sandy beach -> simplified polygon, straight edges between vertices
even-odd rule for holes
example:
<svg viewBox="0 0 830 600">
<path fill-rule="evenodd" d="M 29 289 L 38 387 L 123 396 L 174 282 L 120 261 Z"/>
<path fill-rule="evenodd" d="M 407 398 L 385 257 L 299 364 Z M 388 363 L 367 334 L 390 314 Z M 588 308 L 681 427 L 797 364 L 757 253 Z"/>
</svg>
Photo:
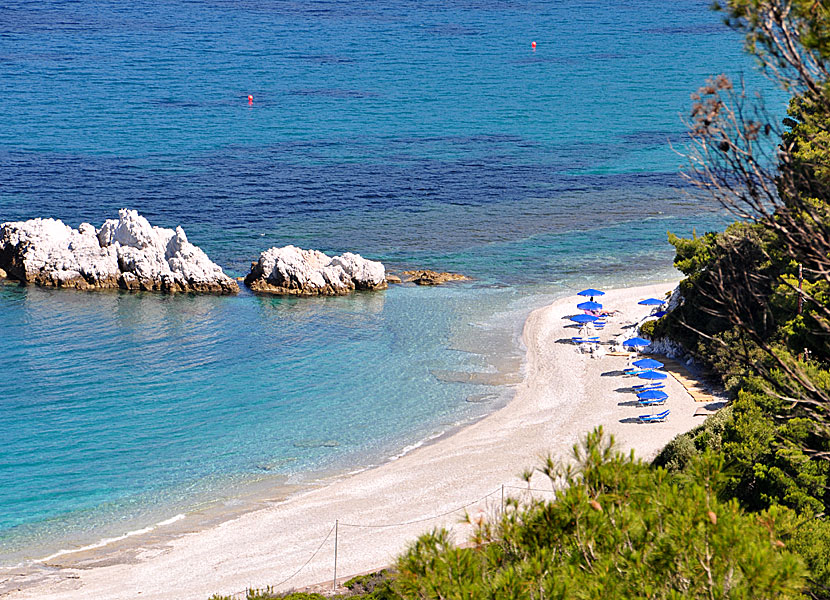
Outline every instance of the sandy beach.
<svg viewBox="0 0 830 600">
<path fill-rule="evenodd" d="M 468 532 L 459 522 L 464 512 L 492 514 L 500 507 L 503 485 L 506 494 L 520 496 L 528 485 L 519 478 L 523 470 L 537 465 L 546 453 L 567 460 L 572 445 L 598 424 L 614 435 L 621 450 L 634 449 L 637 456 L 648 459 L 677 434 L 693 428 L 704 418 L 692 416 L 699 405 L 672 377 L 667 382 L 669 421 L 642 425 L 635 420 L 644 410 L 636 406 L 634 394 L 625 390 L 633 381 L 620 373 L 627 359 L 616 355 L 594 358 L 579 352 L 569 339 L 578 333 L 566 318 L 578 312 L 574 305 L 583 298 L 568 297 L 533 312 L 526 321 L 523 334 L 527 350 L 526 377 L 511 403 L 476 423 L 376 468 L 335 479 L 330 483 L 204 530 L 188 533 L 171 541 L 122 550 L 108 557 L 65 554 L 51 563 L 55 570 L 38 582 L 10 579 L 4 583 L 22 588 L 5 593 L 3 598 L 108 599 L 183 599 L 206 600 L 213 594 L 237 594 L 249 587 L 273 586 L 283 591 L 333 579 L 335 526 L 337 520 L 337 570 L 339 578 L 389 565 L 417 535 L 441 526 L 453 529 L 457 542 L 463 542 Z M 603 342 L 625 331 L 650 311 L 636 301 L 672 290 L 675 282 L 609 291 L 602 299 L 606 308 L 620 310 L 600 334 Z M 549 487 L 541 477 L 531 482 L 533 487 Z"/>
</svg>

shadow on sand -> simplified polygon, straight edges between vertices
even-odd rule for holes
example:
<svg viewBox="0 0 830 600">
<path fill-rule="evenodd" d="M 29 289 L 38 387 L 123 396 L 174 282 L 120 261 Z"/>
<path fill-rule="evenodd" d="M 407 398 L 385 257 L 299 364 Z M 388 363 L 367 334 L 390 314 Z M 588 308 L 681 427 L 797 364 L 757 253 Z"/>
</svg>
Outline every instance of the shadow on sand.
<svg viewBox="0 0 830 600">
<path fill-rule="evenodd" d="M 640 406 L 639 402 L 636 400 L 630 400 L 628 401 L 619 402 L 617 406 L 623 406 L 636 407 Z"/>
</svg>

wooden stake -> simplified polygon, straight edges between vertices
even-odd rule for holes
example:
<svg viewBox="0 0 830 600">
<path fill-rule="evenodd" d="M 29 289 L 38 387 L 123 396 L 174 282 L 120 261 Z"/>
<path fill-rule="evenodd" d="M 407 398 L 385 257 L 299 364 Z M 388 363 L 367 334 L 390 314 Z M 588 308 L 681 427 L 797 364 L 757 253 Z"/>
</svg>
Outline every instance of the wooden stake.
<svg viewBox="0 0 830 600">
<path fill-rule="evenodd" d="M 333 591 L 336 591 L 337 581 L 337 564 L 338 542 L 338 530 L 339 520 L 336 520 L 335 527 L 335 536 L 334 559 L 334 566 L 333 587 Z"/>
</svg>

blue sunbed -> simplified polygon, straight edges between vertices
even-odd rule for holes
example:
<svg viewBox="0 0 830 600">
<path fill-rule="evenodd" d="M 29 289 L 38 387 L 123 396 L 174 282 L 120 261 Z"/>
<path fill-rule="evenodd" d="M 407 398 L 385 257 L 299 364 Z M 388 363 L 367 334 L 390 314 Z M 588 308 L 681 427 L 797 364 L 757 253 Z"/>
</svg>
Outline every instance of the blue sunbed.
<svg viewBox="0 0 830 600">
<path fill-rule="evenodd" d="M 665 387 L 665 383 L 661 381 L 659 382 L 645 384 L 633 385 L 632 388 L 635 392 L 641 392 L 646 390 L 661 389 Z"/>
<path fill-rule="evenodd" d="M 639 419 L 642 423 L 661 422 L 665 421 L 669 415 L 670 411 L 668 409 L 662 412 L 652 415 L 640 415 Z"/>
</svg>

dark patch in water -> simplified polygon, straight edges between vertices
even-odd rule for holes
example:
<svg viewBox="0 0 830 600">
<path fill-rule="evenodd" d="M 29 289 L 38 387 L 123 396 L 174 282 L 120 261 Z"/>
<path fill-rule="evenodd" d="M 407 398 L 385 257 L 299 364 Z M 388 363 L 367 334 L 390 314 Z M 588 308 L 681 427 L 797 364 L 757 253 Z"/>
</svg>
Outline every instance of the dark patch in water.
<svg viewBox="0 0 830 600">
<path fill-rule="evenodd" d="M 440 37 L 461 37 L 478 35 L 482 34 L 479 30 L 458 24 L 438 24 L 426 28 L 427 32 Z"/>
<path fill-rule="evenodd" d="M 609 53 L 597 53 L 589 54 L 588 58 L 593 61 L 607 61 L 624 59 L 630 57 L 626 55 L 617 53 Z"/>
<path fill-rule="evenodd" d="M 164 99 L 153 99 L 149 100 L 148 104 L 155 106 L 173 108 L 199 108 L 206 105 L 203 103 L 166 98 Z"/>
<path fill-rule="evenodd" d="M 555 56 L 540 54 L 534 54 L 532 55 L 512 60 L 510 64 L 519 65 L 544 64 L 555 64 L 571 66 L 585 62 L 586 59 L 572 56 Z"/>
<path fill-rule="evenodd" d="M 688 134 L 684 132 L 670 131 L 652 131 L 642 130 L 619 136 L 626 144 L 644 148 L 646 147 L 663 146 L 670 144 L 676 147 L 689 142 Z"/>
<path fill-rule="evenodd" d="M 300 52 L 295 54 L 287 54 L 285 58 L 296 60 L 307 63 L 311 65 L 346 65 L 358 62 L 350 56 L 345 56 L 338 54 L 305 54 Z"/>
<path fill-rule="evenodd" d="M 298 89 L 290 91 L 288 94 L 300 96 L 309 96 L 340 99 L 361 98 L 376 98 L 381 96 L 372 92 L 357 90 L 333 88 L 321 88 L 319 89 Z"/>
<path fill-rule="evenodd" d="M 291 457 L 279 460 L 269 463 L 258 464 L 254 466 L 258 470 L 267 472 L 271 472 L 280 470 L 280 468 L 297 461 L 297 457 Z"/>
<path fill-rule="evenodd" d="M 442 144 L 455 145 L 478 145 L 511 144 L 520 145 L 524 147 L 532 145 L 538 145 L 538 143 L 522 137 L 514 135 L 495 133 L 481 133 L 483 134 L 465 135 L 457 135 L 396 137 L 388 141 L 392 144 L 411 145 Z"/>
<path fill-rule="evenodd" d="M 293 447 L 300 449 L 329 448 L 337 447 L 341 444 L 335 440 L 302 440 L 293 443 Z"/>
<path fill-rule="evenodd" d="M 469 403 L 484 403 L 493 401 L 498 399 L 499 396 L 495 394 L 477 394 L 466 397 L 465 401 Z"/>
<path fill-rule="evenodd" d="M 660 35 L 698 35 L 721 34 L 724 32 L 725 26 L 721 24 L 709 23 L 683 26 L 675 26 L 652 28 L 648 28 L 643 31 L 646 33 Z"/>
</svg>

